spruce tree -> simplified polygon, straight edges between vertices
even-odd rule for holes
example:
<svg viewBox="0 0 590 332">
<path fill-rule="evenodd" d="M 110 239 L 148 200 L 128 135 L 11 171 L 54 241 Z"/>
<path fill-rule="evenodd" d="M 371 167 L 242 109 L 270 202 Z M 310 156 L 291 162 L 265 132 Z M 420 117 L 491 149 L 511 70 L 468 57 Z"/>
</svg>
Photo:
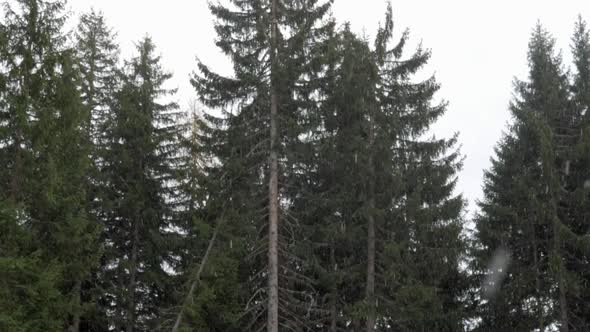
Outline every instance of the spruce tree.
<svg viewBox="0 0 590 332">
<path fill-rule="evenodd" d="M 434 102 L 440 87 L 434 76 L 417 81 L 413 78 L 429 61 L 431 53 L 420 45 L 409 57 L 404 58 L 403 51 L 409 36 L 407 31 L 403 32 L 398 43 L 388 47 L 392 34 L 393 24 L 390 7 L 384 26 L 377 35 L 375 54 L 379 68 L 380 79 L 378 92 L 379 110 L 375 117 L 377 132 L 374 150 L 376 162 L 376 177 L 380 180 L 376 183 L 377 203 L 376 219 L 382 224 L 377 223 L 377 245 L 380 249 L 377 264 L 377 279 L 380 283 L 377 313 L 383 317 L 379 327 L 394 326 L 401 330 L 461 330 L 465 316 L 461 301 L 465 289 L 464 276 L 459 267 L 465 251 L 465 244 L 462 238 L 464 200 L 461 194 L 455 194 L 458 173 L 462 166 L 462 158 L 457 146 L 457 135 L 450 138 L 439 138 L 429 135 L 430 127 L 448 110 L 446 101 Z"/>
<path fill-rule="evenodd" d="M 82 104 L 78 90 L 78 73 L 74 68 L 74 58 L 72 52 L 65 52 L 60 60 L 61 73 L 54 84 L 55 95 L 45 102 L 43 112 L 40 116 L 33 147 L 38 156 L 35 160 L 36 167 L 32 194 L 31 217 L 34 223 L 39 223 L 34 228 L 40 242 L 45 248 L 48 261 L 53 261 L 57 264 L 63 264 L 62 285 L 68 304 L 66 311 L 70 316 L 68 331 L 79 331 L 82 315 L 92 306 L 92 302 L 86 303 L 82 297 L 82 285 L 90 279 L 90 273 L 97 264 L 97 246 L 98 227 L 91 215 L 87 195 L 89 185 L 87 175 L 91 165 L 89 157 L 91 146 L 84 125 L 88 120 L 89 114 Z"/>
<path fill-rule="evenodd" d="M 390 5 L 384 23 L 376 37 L 374 55 L 378 68 L 377 98 L 378 106 L 373 118 L 375 136 L 372 151 L 376 181 L 374 185 L 375 205 L 373 212 L 375 220 L 376 256 L 376 294 L 375 303 L 367 303 L 377 316 L 376 329 L 383 329 L 391 325 L 401 330 L 456 330 L 462 328 L 464 315 L 460 300 L 464 292 L 464 277 L 460 270 L 459 265 L 465 251 L 465 245 L 461 236 L 464 201 L 461 195 L 456 195 L 454 191 L 457 181 L 457 172 L 461 169 L 462 159 L 457 147 L 457 137 L 445 138 L 429 137 L 429 129 L 447 110 L 447 102 L 435 102 L 435 95 L 441 89 L 434 76 L 417 81 L 413 78 L 429 61 L 431 53 L 420 45 L 410 56 L 404 56 L 404 48 L 409 37 L 407 30 L 402 33 L 398 42 L 389 47 L 393 34 L 393 23 Z"/>
<path fill-rule="evenodd" d="M 571 290 L 568 294 L 568 305 L 570 312 L 569 317 L 572 330 L 586 330 L 590 328 L 590 322 L 588 318 L 590 314 L 586 305 L 590 298 L 589 282 L 590 276 L 586 268 L 589 262 L 590 252 L 590 240 L 588 236 L 590 229 L 587 219 L 590 207 L 589 200 L 590 182 L 589 165 L 590 148 L 588 132 L 590 101 L 590 36 L 586 22 L 580 16 L 576 24 L 571 46 L 574 57 L 574 74 L 571 87 L 572 98 L 574 110 L 573 128 L 577 137 L 577 141 L 572 151 L 570 175 L 568 177 L 568 194 L 567 198 L 570 202 L 571 219 L 568 225 L 574 236 L 565 240 L 574 245 L 569 248 L 567 258 L 567 268 L 574 273 Z"/>
<path fill-rule="evenodd" d="M 216 17 L 217 45 L 234 62 L 234 77 L 228 78 L 216 74 L 203 64 L 199 65 L 200 75 L 196 75 L 193 82 L 204 105 L 221 110 L 221 116 L 206 115 L 206 120 L 212 124 L 209 136 L 217 141 L 211 145 L 212 153 L 221 165 L 219 170 L 210 174 L 224 181 L 224 192 L 229 196 L 215 198 L 229 202 L 230 210 L 226 215 L 227 223 L 240 226 L 242 238 L 237 248 L 246 252 L 247 261 L 242 262 L 239 277 L 244 284 L 241 302 L 247 305 L 246 330 L 265 325 L 270 332 L 280 329 L 297 329 L 308 324 L 301 316 L 310 310 L 304 284 L 310 284 L 299 276 L 299 259 L 293 254 L 295 241 L 287 241 L 297 233 L 295 218 L 287 213 L 289 202 L 288 191 L 297 189 L 289 187 L 291 173 L 301 156 L 297 154 L 309 115 L 306 99 L 311 93 L 314 82 L 310 66 L 315 58 L 310 50 L 323 38 L 325 25 L 323 21 L 331 2 L 281 0 L 244 2 L 232 0 L 226 5 L 211 5 L 211 11 Z"/>
<path fill-rule="evenodd" d="M 47 78 L 33 72 L 30 65 L 35 64 L 32 50 L 38 48 L 44 50 L 55 46 L 37 43 L 41 36 L 58 39 L 53 30 L 47 37 L 45 29 L 29 29 L 38 23 L 39 4 L 22 1 L 15 5 L 5 3 L 1 28 L 1 57 L 2 65 L 0 123 L 0 156 L 4 166 L 0 174 L 2 191 L 0 199 L 2 203 L 2 257 L 2 279 L 3 300 L 1 308 L 3 313 L 2 320 L 3 327 L 18 330 L 39 330 L 44 324 L 58 328 L 63 324 L 63 315 L 59 310 L 63 300 L 57 288 L 59 267 L 53 268 L 49 274 L 36 273 L 47 267 L 40 258 L 35 256 L 38 244 L 28 225 L 24 224 L 29 218 L 27 190 L 25 181 L 30 177 L 33 168 L 31 164 L 32 154 L 32 135 L 31 130 L 33 113 L 31 92 L 33 85 Z M 54 30 L 60 26 L 61 22 L 54 14 L 55 10 L 51 10 L 51 19 L 45 27 L 50 27 Z M 50 301 L 46 302 L 31 294 L 38 289 L 43 289 Z M 31 293 L 20 293 L 13 291 L 18 287 L 29 290 Z M 41 61 L 47 67 L 52 66 Z M 30 324 L 25 324 L 28 317 Z M 33 315 L 36 310 L 39 314 Z"/>
<path fill-rule="evenodd" d="M 116 36 L 106 24 L 103 13 L 92 10 L 90 12 L 82 14 L 74 34 L 74 43 L 77 61 L 76 65 L 80 73 L 80 90 L 82 103 L 89 115 L 84 125 L 89 139 L 92 143 L 92 149 L 90 153 L 93 163 L 88 171 L 88 176 L 90 184 L 87 196 L 91 215 L 101 227 L 101 232 L 99 241 L 102 247 L 110 235 L 103 231 L 109 208 L 109 200 L 108 196 L 109 188 L 108 176 L 102 171 L 105 167 L 105 159 L 108 154 L 108 148 L 109 132 L 107 126 L 112 119 L 115 94 L 119 84 L 118 62 L 119 50 L 114 40 Z M 83 286 L 84 297 L 90 302 L 97 304 L 84 322 L 85 329 L 107 330 L 108 324 L 104 292 L 108 287 L 104 277 L 105 259 L 100 259 L 101 264 L 93 272 L 92 281 Z"/>
<path fill-rule="evenodd" d="M 403 50 L 409 35 L 405 31 L 397 44 L 389 46 L 393 32 L 393 20 L 389 6 L 384 25 L 378 32 L 374 48 L 350 32 L 347 26 L 333 39 L 326 53 L 327 70 L 322 88 L 323 95 L 321 125 L 315 137 L 316 159 L 309 176 L 311 199 L 301 201 L 301 209 L 307 211 L 307 219 L 322 221 L 309 224 L 313 262 L 311 272 L 318 276 L 319 301 L 325 314 L 318 330 L 384 330 L 391 327 L 402 330 L 461 329 L 465 315 L 460 300 L 465 290 L 464 276 L 459 270 L 459 263 L 466 249 L 461 237 L 463 198 L 453 193 L 461 160 L 455 146 L 457 137 L 446 139 L 424 138 L 431 124 L 445 112 L 446 103 L 436 104 L 432 100 L 439 87 L 434 78 L 416 82 L 413 77 L 428 61 L 430 53 L 419 48 L 409 57 L 404 57 Z"/>
<path fill-rule="evenodd" d="M 104 281 L 112 287 L 107 289 L 105 302 L 108 306 L 110 325 L 126 331 L 147 331 L 156 328 L 160 318 L 160 311 L 171 302 L 172 290 L 171 274 L 176 266 L 173 249 L 178 240 L 175 230 L 174 207 L 175 191 L 173 187 L 177 176 L 174 167 L 174 161 L 177 155 L 180 132 L 176 119 L 180 115 L 176 104 L 165 99 L 173 94 L 175 90 L 167 90 L 165 84 L 172 75 L 162 70 L 159 57 L 155 55 L 155 47 L 151 39 L 147 37 L 137 45 L 138 55 L 129 61 L 122 82 L 122 87 L 117 93 L 112 117 L 107 126 L 109 138 L 104 167 L 111 189 L 108 193 L 105 250 Z"/>
<path fill-rule="evenodd" d="M 478 248 L 474 266 L 483 288 L 494 287 L 494 296 L 483 297 L 480 306 L 482 322 L 479 329 L 500 328 L 530 330 L 534 329 L 545 330 L 548 326 L 555 325 L 562 331 L 567 331 L 574 326 L 570 316 L 569 299 L 576 287 L 576 273 L 568 262 L 569 250 L 579 250 L 579 241 L 573 229 L 575 222 L 575 205 L 572 194 L 576 185 L 572 183 L 571 166 L 574 159 L 572 147 L 576 145 L 578 134 L 575 109 L 570 100 L 567 77 L 562 68 L 561 57 L 555 53 L 555 40 L 538 24 L 534 30 L 529 45 L 529 80 L 515 83 L 515 98 L 510 107 L 514 120 L 498 148 L 492 169 L 487 172 L 484 190 L 484 199 L 480 204 L 481 212 L 476 219 Z M 505 274 L 505 280 L 495 280 L 493 285 L 483 282 L 487 276 L 499 272 L 489 270 L 486 265 L 498 248 L 504 248 L 509 252 L 511 264 Z"/>
<path fill-rule="evenodd" d="M 8 166 L 3 172 L 3 180 L 9 189 L 7 199 L 15 212 L 5 225 L 9 226 L 9 234 L 19 234 L 23 238 L 12 242 L 24 245 L 12 251 L 16 259 L 26 263 L 26 268 L 8 267 L 13 273 L 7 283 L 31 288 L 29 303 L 36 303 L 26 310 L 39 312 L 42 318 L 21 325 L 27 330 L 66 329 L 77 332 L 81 316 L 85 310 L 81 300 L 80 288 L 96 261 L 96 227 L 89 215 L 86 195 L 90 145 L 84 125 L 88 120 L 89 115 L 81 104 L 78 90 L 79 76 L 74 64 L 73 53 L 65 46 L 65 36 L 62 31 L 65 20 L 63 1 L 16 1 L 14 5 L 6 4 L 3 31 L 6 43 L 2 53 L 5 82 L 3 94 L 4 137 L 3 154 Z M 31 292 L 44 289 L 50 297 L 46 299 Z M 31 278 L 30 272 L 48 270 L 38 276 L 42 279 Z M 31 284 L 26 284 L 27 277 Z"/>
<path fill-rule="evenodd" d="M 375 178 L 369 175 L 371 143 L 368 133 L 369 123 L 376 105 L 377 67 L 368 44 L 355 36 L 346 25 L 332 40 L 326 61 L 329 68 L 322 88 L 325 98 L 321 107 L 321 125 L 313 137 L 317 151 L 307 175 L 309 186 L 302 190 L 315 193 L 306 195 L 297 200 L 297 205 L 309 228 L 310 266 L 309 274 L 317 277 L 318 301 L 326 313 L 317 327 L 328 327 L 333 331 L 344 329 L 352 319 L 351 329 L 361 330 L 363 314 L 359 314 L 354 306 L 354 302 L 361 303 L 367 294 L 366 286 L 367 274 L 367 213 L 369 198 L 367 194 L 368 184 L 373 183 Z"/>
<path fill-rule="evenodd" d="M 293 213 L 299 215 L 305 227 L 305 240 L 306 274 L 315 280 L 316 296 L 321 314 L 314 330 L 325 330 L 336 331 L 344 329 L 351 318 L 349 302 L 361 295 L 363 282 L 357 279 L 365 274 L 361 263 L 365 245 L 361 221 L 354 217 L 354 211 L 360 208 L 359 190 L 366 179 L 359 176 L 363 166 L 366 147 L 363 126 L 369 103 L 374 100 L 375 68 L 368 45 L 356 37 L 346 25 L 342 31 L 333 31 L 322 61 L 327 69 L 320 86 L 323 100 L 320 100 L 319 121 L 311 136 L 314 151 L 313 157 L 308 160 L 304 178 L 299 186 L 301 194 L 294 200 Z"/>
</svg>

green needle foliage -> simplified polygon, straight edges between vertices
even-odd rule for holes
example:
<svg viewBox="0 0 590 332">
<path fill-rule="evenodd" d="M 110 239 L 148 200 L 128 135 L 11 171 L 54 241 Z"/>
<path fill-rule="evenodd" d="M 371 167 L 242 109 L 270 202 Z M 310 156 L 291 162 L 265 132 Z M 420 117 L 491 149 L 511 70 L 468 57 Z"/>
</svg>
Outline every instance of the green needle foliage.
<svg viewBox="0 0 590 332">
<path fill-rule="evenodd" d="M 170 300 L 172 293 L 172 273 L 174 268 L 174 249 L 179 237 L 175 234 L 174 211 L 175 192 L 174 185 L 177 176 L 174 165 L 179 148 L 179 139 L 182 129 L 176 120 L 180 114 L 177 105 L 165 99 L 176 91 L 166 89 L 165 84 L 171 76 L 162 69 L 152 41 L 147 37 L 137 44 L 138 55 L 128 62 L 122 78 L 122 88 L 117 92 L 111 121 L 107 126 L 111 137 L 105 158 L 105 169 L 110 187 L 106 227 L 104 276 L 111 286 L 106 292 L 107 311 L 112 312 L 112 321 L 108 324 L 127 331 L 152 331 L 157 325 L 160 312 Z"/>
<path fill-rule="evenodd" d="M 317 106 L 313 101 L 313 94 L 318 88 L 315 78 L 323 73 L 317 65 L 318 52 L 332 23 L 325 18 L 331 3 L 314 0 L 298 1 L 285 0 L 277 1 L 260 0 L 252 1 L 233 0 L 210 6 L 212 14 L 216 17 L 217 45 L 233 61 L 234 77 L 223 77 L 213 72 L 203 63 L 199 63 L 199 72 L 192 81 L 203 103 L 218 112 L 206 114 L 203 141 L 215 163 L 207 172 L 217 182 L 210 191 L 213 204 L 226 206 L 226 224 L 235 239 L 230 239 L 231 245 L 241 258 L 236 269 L 240 285 L 238 292 L 242 308 L 241 329 L 255 330 L 265 325 L 267 311 L 273 311 L 270 307 L 278 308 L 280 328 L 297 330 L 314 327 L 310 316 L 314 309 L 310 280 L 302 275 L 303 258 L 297 255 L 297 238 L 300 234 L 296 216 L 290 213 L 291 200 L 300 193 L 296 183 L 308 151 L 306 137 L 309 133 Z M 273 202 L 279 204 L 278 239 L 269 240 L 271 233 L 267 225 L 273 224 L 271 213 Z M 272 276 L 278 279 L 278 298 L 268 300 L 270 289 L 267 285 Z M 273 246 L 277 248 L 278 266 L 275 274 L 267 256 Z M 273 171 L 278 178 L 278 194 L 269 195 L 269 183 L 273 181 Z M 273 154 L 278 162 L 276 171 L 272 166 Z M 276 115 L 270 114 L 273 103 L 278 110 Z M 276 137 L 270 134 L 275 129 Z"/>
<path fill-rule="evenodd" d="M 514 121 L 497 148 L 492 168 L 487 172 L 484 188 L 485 198 L 480 204 L 481 212 L 476 218 L 477 232 L 473 271 L 482 287 L 493 286 L 484 283 L 485 276 L 499 271 L 489 270 L 485 263 L 499 247 L 507 249 L 512 262 L 501 285 L 494 286 L 497 290 L 493 297 L 480 298 L 478 309 L 482 322 L 480 329 L 485 330 L 492 328 L 542 331 L 551 326 L 557 326 L 563 331 L 587 329 L 588 323 L 580 303 L 587 292 L 584 280 L 587 276 L 579 267 L 587 261 L 588 247 L 586 218 L 588 206 L 587 170 L 584 137 L 588 75 L 588 37 L 584 21 L 577 23 L 572 45 L 576 72 L 571 80 L 562 68 L 562 60 L 555 50 L 555 41 L 539 24 L 533 32 L 529 45 L 529 79 L 515 82 L 515 99 L 510 106 Z"/>
<path fill-rule="evenodd" d="M 420 45 L 410 51 L 409 31 L 395 31 L 391 5 L 372 42 L 352 32 L 349 24 L 338 26 L 331 14 L 332 0 L 225 0 L 208 4 L 215 21 L 216 44 L 234 65 L 230 76 L 220 75 L 201 58 L 190 80 L 197 94 L 195 103 L 185 111 L 174 100 L 176 91 L 168 87 L 172 75 L 164 70 L 154 42 L 148 36 L 137 43 L 135 55 L 121 65 L 117 37 L 100 11 L 84 13 L 71 25 L 65 0 L 12 0 L 5 2 L 0 27 L 0 303 L 0 331 L 136 332 L 159 331 L 548 331 L 587 331 L 590 327 L 590 112 L 590 31 L 582 17 L 577 20 L 571 42 L 572 70 L 566 71 L 554 38 L 538 24 L 529 41 L 529 76 L 515 82 L 510 111 L 513 118 L 484 177 L 484 195 L 474 219 L 475 232 L 465 231 L 465 200 L 456 187 L 463 160 L 458 146 L 459 134 L 446 138 L 432 136 L 431 127 L 448 111 L 448 103 L 439 99 L 440 85 L 434 76 L 425 76 L 432 53 Z"/>
<path fill-rule="evenodd" d="M 453 330 L 461 328 L 465 314 L 459 299 L 466 289 L 465 276 L 459 270 L 459 263 L 466 247 L 461 237 L 463 199 L 453 193 L 462 160 L 455 148 L 456 136 L 448 140 L 424 137 L 429 127 L 446 110 L 446 103 L 437 104 L 432 101 L 439 87 L 434 78 L 417 82 L 413 77 L 428 61 L 431 54 L 420 47 L 406 59 L 403 50 L 409 36 L 406 30 L 397 43 L 389 47 L 394 30 L 390 7 L 384 25 L 378 32 L 374 48 L 353 34 L 347 26 L 335 35 L 327 53 L 327 74 L 322 86 L 325 97 L 321 112 L 322 125 L 319 129 L 315 141 L 317 153 L 308 182 L 314 196 L 300 203 L 308 219 L 311 262 L 309 270 L 317 276 L 320 302 L 326 315 L 317 330 L 384 330 L 392 327 L 398 330 Z"/>
<path fill-rule="evenodd" d="M 3 134 L 3 156 L 9 165 L 3 176 L 7 196 L 1 198 L 9 203 L 3 206 L 7 232 L 18 238 L 12 243 L 23 244 L 12 248 L 13 263 L 7 267 L 7 283 L 15 287 L 5 287 L 6 291 L 13 292 L 30 304 L 21 309 L 40 312 L 31 315 L 32 321 L 25 314 L 11 320 L 20 329 L 29 331 L 67 329 L 77 326 L 86 309 L 81 299 L 81 285 L 89 278 L 90 270 L 97 260 L 97 228 L 89 214 L 89 202 L 86 198 L 88 183 L 86 175 L 91 163 L 89 156 L 91 145 L 84 124 L 88 122 L 89 113 L 82 105 L 78 88 L 79 76 L 72 51 L 66 47 L 62 26 L 65 20 L 63 13 L 64 3 L 59 1 L 18 1 L 12 5 L 6 4 L 3 28 L 5 39 L 2 55 L 5 83 L 3 94 Z M 46 292 L 50 299 L 37 294 L 36 290 Z"/>
</svg>

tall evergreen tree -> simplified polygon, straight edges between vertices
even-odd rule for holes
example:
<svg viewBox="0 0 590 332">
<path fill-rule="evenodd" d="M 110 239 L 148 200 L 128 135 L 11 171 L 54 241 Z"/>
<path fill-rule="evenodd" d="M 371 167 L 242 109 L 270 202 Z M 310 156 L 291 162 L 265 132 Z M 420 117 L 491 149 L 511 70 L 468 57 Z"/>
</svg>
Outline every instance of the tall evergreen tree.
<svg viewBox="0 0 590 332">
<path fill-rule="evenodd" d="M 39 126 L 34 143 L 34 150 L 37 155 L 32 198 L 31 217 L 34 222 L 40 224 L 34 228 L 39 240 L 45 247 L 48 261 L 55 260 L 57 264 L 63 264 L 62 286 L 68 301 L 67 313 L 71 315 L 68 331 L 79 331 L 81 317 L 91 303 L 82 303 L 82 284 L 89 280 L 91 271 L 97 264 L 97 245 L 98 227 L 91 216 L 87 193 L 89 186 L 87 175 L 91 164 L 89 157 L 91 146 L 84 124 L 88 121 L 89 114 L 81 102 L 78 90 L 78 73 L 74 68 L 74 58 L 72 52 L 66 52 L 59 61 L 62 72 L 52 88 L 55 94 L 44 104 L 47 108 L 39 118 Z"/>
<path fill-rule="evenodd" d="M 512 263 L 501 285 L 482 284 L 484 288 L 493 287 L 497 289 L 495 296 L 483 300 L 480 306 L 482 320 L 481 329 L 498 328 L 526 330 L 538 329 L 542 331 L 552 325 L 558 325 L 561 331 L 567 331 L 574 326 L 570 316 L 569 299 L 576 283 L 576 273 L 568 262 L 569 251 L 578 247 L 579 241 L 572 227 L 575 223 L 573 193 L 576 185 L 571 182 L 572 147 L 576 145 L 578 134 L 575 109 L 570 100 L 567 78 L 563 71 L 560 56 L 555 54 L 555 40 L 538 24 L 534 31 L 529 44 L 529 81 L 517 81 L 515 85 L 516 97 L 510 108 L 515 121 L 497 149 L 497 155 L 491 170 L 487 172 L 484 190 L 485 198 L 480 204 L 481 212 L 476 220 L 478 246 L 474 269 L 482 278 L 478 281 L 484 283 L 483 277 L 499 271 L 489 271 L 486 264 L 495 251 L 502 247 L 508 250 Z"/>
<path fill-rule="evenodd" d="M 310 111 L 306 98 L 312 93 L 313 79 L 311 64 L 315 58 L 311 49 L 322 40 L 326 26 L 323 21 L 331 2 L 279 0 L 259 0 L 247 2 L 232 0 L 226 5 L 211 5 L 211 11 L 217 18 L 218 47 L 234 61 L 234 78 L 226 78 L 214 73 L 201 62 L 199 66 L 201 74 L 194 77 L 193 82 L 203 101 L 209 107 L 221 109 L 222 117 L 207 115 L 207 120 L 213 124 L 209 136 L 218 141 L 211 144 L 212 152 L 222 166 L 218 171 L 212 171 L 211 175 L 227 181 L 225 187 L 229 196 L 218 198 L 230 202 L 231 208 L 226 217 L 228 224 L 239 225 L 244 235 L 239 248 L 246 251 L 250 259 L 242 263 L 240 279 L 245 285 L 242 301 L 248 304 L 245 319 L 252 323 L 248 329 L 265 324 L 269 331 L 278 331 L 280 325 L 282 329 L 297 329 L 308 323 L 302 317 L 308 310 L 305 293 L 301 287 L 308 282 L 299 277 L 297 259 L 293 254 L 292 241 L 288 241 L 297 231 L 294 218 L 287 213 L 289 202 L 287 195 L 291 176 L 300 158 L 301 135 L 305 133 L 305 125 Z M 261 319 L 266 314 L 267 320 Z"/>
<path fill-rule="evenodd" d="M 91 215 L 102 228 L 107 222 L 109 182 L 106 173 L 101 171 L 105 168 L 105 159 L 108 154 L 109 138 L 107 125 L 112 121 L 114 100 L 119 82 L 118 63 L 119 49 L 115 42 L 115 35 L 106 24 L 103 13 L 92 10 L 80 16 L 78 25 L 74 35 L 74 44 L 76 51 L 77 67 L 81 74 L 80 83 L 81 100 L 89 115 L 88 120 L 84 125 L 89 139 L 93 142 L 91 152 L 92 164 L 88 172 L 90 184 L 87 196 Z M 83 286 L 83 296 L 86 301 L 98 304 L 87 315 L 86 319 L 83 323 L 85 329 L 108 330 L 108 324 L 104 292 L 107 286 L 103 277 L 105 259 L 101 259 L 101 264 L 93 272 L 93 277 L 91 281 Z M 103 246 L 109 236 L 106 232 L 101 232 L 99 243 Z"/>
<path fill-rule="evenodd" d="M 8 282 L 15 285 L 29 278 L 31 285 L 23 284 L 25 288 L 44 290 L 50 294 L 51 301 L 30 294 L 31 300 L 39 301 L 37 307 L 27 309 L 39 310 L 45 321 L 22 322 L 21 328 L 30 325 L 30 330 L 63 329 L 77 332 L 81 315 L 84 310 L 80 297 L 80 285 L 88 278 L 90 269 L 95 265 L 95 226 L 88 214 L 86 195 L 90 145 L 84 126 L 90 116 L 82 106 L 78 90 L 79 76 L 75 67 L 72 51 L 66 48 L 63 27 L 66 18 L 63 13 L 64 2 L 32 0 L 6 4 L 3 31 L 6 43 L 2 53 L 5 82 L 3 97 L 4 137 L 3 154 L 8 166 L 3 172 L 10 205 L 16 208 L 16 224 L 9 228 L 12 234 L 22 234 L 27 241 L 15 240 L 25 246 L 12 251 L 24 255 L 15 259 L 36 264 L 21 268 L 9 267 L 9 271 L 25 273 L 22 277 L 12 274 L 16 279 Z M 39 275 L 51 279 L 31 279 L 29 272 L 45 268 L 48 272 Z M 49 312 L 54 316 L 43 316 Z"/>
<path fill-rule="evenodd" d="M 117 93 L 112 118 L 107 126 L 109 138 L 108 153 L 105 157 L 105 169 L 111 189 L 108 195 L 108 219 L 106 223 L 105 265 L 104 277 L 111 286 L 106 292 L 105 303 L 109 304 L 110 326 L 116 330 L 135 331 L 154 330 L 159 323 L 160 313 L 172 300 L 172 273 L 176 264 L 174 249 L 178 237 L 175 232 L 174 207 L 175 190 L 173 186 L 177 177 L 174 165 L 179 148 L 178 144 L 181 131 L 175 119 L 179 116 L 178 105 L 165 100 L 175 91 L 166 89 L 165 84 L 172 75 L 161 70 L 160 57 L 155 55 L 155 47 L 151 39 L 147 37 L 137 45 L 138 55 L 128 63 L 121 89 Z"/>
<path fill-rule="evenodd" d="M 461 236 L 463 199 L 453 194 L 461 159 L 455 147 L 456 139 L 424 139 L 431 124 L 445 112 L 446 104 L 433 104 L 433 98 L 439 87 L 434 78 L 417 83 L 411 77 L 427 63 L 430 54 L 420 48 L 408 58 L 404 58 L 403 49 L 408 37 L 407 31 L 403 33 L 399 42 L 392 47 L 388 46 L 394 32 L 390 6 L 384 25 L 378 32 L 374 50 L 345 27 L 326 52 L 328 67 L 323 92 L 327 96 L 322 105 L 322 124 L 317 135 L 317 163 L 310 175 L 312 199 L 301 201 L 301 209 L 306 210 L 309 220 L 320 219 L 321 224 L 310 222 L 314 264 L 321 294 L 319 298 L 327 315 L 320 326 L 332 330 L 384 330 L 394 326 L 399 330 L 462 329 L 464 313 L 459 300 L 464 291 L 463 275 L 459 271 L 459 262 L 465 250 Z"/>
<path fill-rule="evenodd" d="M 372 151 L 376 182 L 374 186 L 375 207 L 373 213 L 375 220 L 375 303 L 369 302 L 369 316 L 375 314 L 377 330 L 393 326 L 401 330 L 456 330 L 462 328 L 464 315 L 460 300 L 464 290 L 463 276 L 458 267 L 465 251 L 465 245 L 461 237 L 464 202 L 462 196 L 454 194 L 458 173 L 462 164 L 461 157 L 456 147 L 457 136 L 447 139 L 426 136 L 432 124 L 446 112 L 447 106 L 446 102 L 435 103 L 435 95 L 440 87 L 433 76 L 419 82 L 412 78 L 429 62 L 431 53 L 420 46 L 408 58 L 403 55 L 409 34 L 405 30 L 396 44 L 389 46 L 393 36 L 393 19 L 390 5 L 383 27 L 378 32 L 375 43 L 374 57 L 378 68 L 377 96 L 378 106 L 372 119 L 375 136 Z"/>
<path fill-rule="evenodd" d="M 366 153 L 366 144 L 363 127 L 369 105 L 375 99 L 374 90 L 376 69 L 367 44 L 356 37 L 346 25 L 343 31 L 335 31 L 325 52 L 324 61 L 328 69 L 322 82 L 321 89 L 324 99 L 321 103 L 321 121 L 311 138 L 316 151 L 310 160 L 300 190 L 305 194 L 296 198 L 293 208 L 301 218 L 306 228 L 306 258 L 307 274 L 316 280 L 317 301 L 323 313 L 315 329 L 337 331 L 345 328 L 351 318 L 347 302 L 361 294 L 362 281 L 355 279 L 364 274 L 361 262 L 364 245 L 362 225 L 353 214 L 360 207 L 359 194 L 360 188 L 366 179 L 359 176 Z"/>
<path fill-rule="evenodd" d="M 590 277 L 585 268 L 589 263 L 590 251 L 590 225 L 587 220 L 590 212 L 589 196 L 590 188 L 590 175 L 588 171 L 590 164 L 589 124 L 590 94 L 590 35 L 586 22 L 580 17 L 576 23 L 571 47 L 574 58 L 575 71 L 571 88 L 574 110 L 572 125 L 577 141 L 571 155 L 571 165 L 567 179 L 567 190 L 571 217 L 568 225 L 573 235 L 565 241 L 575 245 L 569 247 L 567 258 L 567 268 L 575 273 L 567 300 L 570 312 L 569 317 L 572 330 L 590 330 L 590 313 L 586 305 L 590 298 L 589 282 Z"/>
<path fill-rule="evenodd" d="M 376 136 L 374 149 L 376 176 L 379 180 L 375 185 L 377 208 L 375 212 L 378 254 L 377 258 L 378 304 L 376 309 L 379 329 L 394 325 L 401 330 L 462 330 L 465 316 L 461 301 L 465 289 L 464 276 L 459 266 L 465 252 L 465 244 L 461 236 L 463 224 L 462 215 L 465 203 L 462 196 L 454 193 L 457 181 L 457 174 L 462 166 L 462 159 L 457 147 L 457 136 L 446 138 L 427 137 L 431 127 L 447 110 L 447 102 L 435 102 L 435 96 L 441 87 L 433 76 L 419 82 L 413 78 L 429 61 L 431 53 L 419 46 L 413 54 L 405 59 L 403 53 L 409 33 L 404 31 L 398 43 L 388 48 L 392 35 L 393 22 L 390 7 L 384 26 L 378 33 L 375 48 L 375 55 L 379 70 L 378 96 L 379 108 L 375 116 Z"/>
</svg>

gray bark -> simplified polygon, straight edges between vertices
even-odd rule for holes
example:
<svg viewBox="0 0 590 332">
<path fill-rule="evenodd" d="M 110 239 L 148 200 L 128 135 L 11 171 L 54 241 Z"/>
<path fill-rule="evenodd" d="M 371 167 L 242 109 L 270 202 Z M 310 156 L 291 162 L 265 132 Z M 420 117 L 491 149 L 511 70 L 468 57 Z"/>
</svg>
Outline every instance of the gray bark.
<svg viewBox="0 0 590 332">
<path fill-rule="evenodd" d="M 269 265 L 268 288 L 269 286 L 267 332 L 278 332 L 278 317 L 279 297 L 278 274 L 278 225 L 279 221 L 278 190 L 278 155 L 277 151 L 278 135 L 278 98 L 275 84 L 276 84 L 275 72 L 277 45 L 277 0 L 273 0 L 272 3 L 271 60 L 272 64 L 271 69 L 271 94 L 270 117 L 270 148 L 269 167 L 270 171 L 269 182 L 269 246 L 268 255 Z"/>
<path fill-rule="evenodd" d="M 366 322 L 366 331 L 371 332 L 375 331 L 376 317 L 375 284 L 375 258 L 376 252 L 375 244 L 376 240 L 374 211 L 375 209 L 375 200 L 374 195 L 375 187 L 374 185 L 375 171 L 373 163 L 374 126 L 372 116 L 369 117 L 369 156 L 368 160 L 369 176 L 367 211 L 368 220 L 367 255 L 367 271 L 366 294 L 366 299 L 368 306 L 368 310 Z"/>
</svg>

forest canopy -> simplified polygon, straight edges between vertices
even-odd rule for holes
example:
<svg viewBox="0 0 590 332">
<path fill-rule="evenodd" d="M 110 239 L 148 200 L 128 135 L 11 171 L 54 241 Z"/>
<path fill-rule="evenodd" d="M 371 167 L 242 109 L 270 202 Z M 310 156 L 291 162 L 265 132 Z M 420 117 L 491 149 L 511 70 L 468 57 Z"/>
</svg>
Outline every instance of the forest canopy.
<svg viewBox="0 0 590 332">
<path fill-rule="evenodd" d="M 189 79 L 197 102 L 188 109 L 175 103 L 177 90 L 167 88 L 172 75 L 164 66 L 157 44 L 148 36 L 136 42 L 133 54 L 123 59 L 115 32 L 102 12 L 94 10 L 75 16 L 68 12 L 66 0 L 12 0 L 4 3 L 0 25 L 0 306 L 0 332 L 157 331 L 588 331 L 590 326 L 590 113 L 590 31 L 583 17 L 572 23 L 571 64 L 564 61 L 552 35 L 539 23 L 532 28 L 528 48 L 528 75 L 515 79 L 509 111 L 512 116 L 482 182 L 483 194 L 473 218 L 466 213 L 467 201 L 456 188 L 465 157 L 460 150 L 460 132 L 445 138 L 432 135 L 432 128 L 449 110 L 436 77 L 425 70 L 433 54 L 418 38 L 395 25 L 392 4 L 387 7 L 372 39 L 352 31 L 349 23 L 338 24 L 331 13 L 332 0 L 226 0 L 209 2 L 218 49 L 233 63 L 230 75 L 219 74 L 207 58 L 198 58 Z"/>
</svg>

